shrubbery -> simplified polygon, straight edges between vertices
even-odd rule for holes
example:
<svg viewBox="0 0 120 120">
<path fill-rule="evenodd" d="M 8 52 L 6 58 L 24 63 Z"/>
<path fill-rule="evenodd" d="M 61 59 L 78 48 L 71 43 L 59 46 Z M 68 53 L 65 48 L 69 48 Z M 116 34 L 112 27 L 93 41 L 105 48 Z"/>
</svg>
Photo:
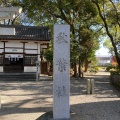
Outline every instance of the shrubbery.
<svg viewBox="0 0 120 120">
<path fill-rule="evenodd" d="M 106 67 L 106 71 L 113 71 L 120 72 L 120 68 L 117 66 L 110 65 Z"/>
<path fill-rule="evenodd" d="M 97 73 L 99 69 L 99 67 L 97 66 L 92 66 L 89 71 L 91 73 Z"/>
<path fill-rule="evenodd" d="M 119 88 L 120 91 L 120 70 L 118 66 L 113 66 L 109 68 L 110 74 L 110 83 L 118 88 Z"/>
</svg>

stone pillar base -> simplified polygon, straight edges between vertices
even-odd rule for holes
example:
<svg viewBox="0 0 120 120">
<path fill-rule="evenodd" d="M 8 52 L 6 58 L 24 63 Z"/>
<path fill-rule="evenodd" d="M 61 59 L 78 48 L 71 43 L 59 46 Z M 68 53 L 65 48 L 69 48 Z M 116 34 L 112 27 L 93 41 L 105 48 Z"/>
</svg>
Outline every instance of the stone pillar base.
<svg viewBox="0 0 120 120">
<path fill-rule="evenodd" d="M 50 112 L 47 112 L 42 115 L 38 118 L 35 120 L 70 120 L 70 118 L 68 119 L 69 118 L 57 119 L 53 119 L 53 111 L 48 111 Z"/>
</svg>

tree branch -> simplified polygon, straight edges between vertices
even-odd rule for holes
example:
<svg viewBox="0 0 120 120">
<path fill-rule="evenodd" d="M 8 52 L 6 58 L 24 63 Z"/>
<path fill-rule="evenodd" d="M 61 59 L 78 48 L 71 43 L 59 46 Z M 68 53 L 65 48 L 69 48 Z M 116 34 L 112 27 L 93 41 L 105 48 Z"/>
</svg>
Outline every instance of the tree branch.
<svg viewBox="0 0 120 120">
<path fill-rule="evenodd" d="M 113 6 L 116 12 L 116 16 L 117 22 L 120 28 L 120 24 L 118 16 L 118 12 L 116 7 L 112 0 L 109 0 Z"/>
<path fill-rule="evenodd" d="M 114 44 L 114 39 L 110 32 L 109 31 L 108 25 L 106 21 L 106 18 L 103 17 L 101 12 L 100 7 L 98 3 L 94 2 L 98 10 L 100 18 L 101 18 L 104 24 L 107 34 L 109 37 L 111 41 L 112 45 L 114 49 L 115 54 L 117 61 L 117 62 L 120 68 L 120 59 L 117 52 L 117 48 L 115 42 Z"/>
</svg>

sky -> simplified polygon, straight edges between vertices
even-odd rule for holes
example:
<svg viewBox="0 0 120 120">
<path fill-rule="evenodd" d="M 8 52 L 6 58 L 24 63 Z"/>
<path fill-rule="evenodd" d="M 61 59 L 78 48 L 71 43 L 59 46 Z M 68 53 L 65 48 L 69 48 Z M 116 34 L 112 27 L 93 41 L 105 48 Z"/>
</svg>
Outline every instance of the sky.
<svg viewBox="0 0 120 120">
<path fill-rule="evenodd" d="M 98 51 L 97 49 L 96 56 L 110 56 L 109 52 L 108 54 L 108 49 L 107 49 L 102 46 L 101 47 Z"/>
<path fill-rule="evenodd" d="M 103 38 L 101 38 L 102 40 L 100 43 L 100 49 L 96 51 L 96 56 L 103 56 L 101 57 L 107 56 L 111 56 L 111 54 L 110 54 L 108 49 L 103 46 L 104 43 L 107 38 L 107 36 Z"/>
</svg>

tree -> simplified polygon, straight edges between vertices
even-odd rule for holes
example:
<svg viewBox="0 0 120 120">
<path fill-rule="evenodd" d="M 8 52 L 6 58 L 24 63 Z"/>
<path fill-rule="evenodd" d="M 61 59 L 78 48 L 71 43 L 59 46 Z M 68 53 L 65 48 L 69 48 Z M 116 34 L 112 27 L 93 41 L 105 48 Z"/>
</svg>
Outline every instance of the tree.
<svg viewBox="0 0 120 120">
<path fill-rule="evenodd" d="M 112 55 L 114 51 L 113 47 L 111 43 L 112 42 L 108 42 L 111 40 L 108 39 L 106 40 L 105 41 L 103 44 L 104 47 L 108 49 L 110 54 Z"/>
<path fill-rule="evenodd" d="M 41 25 L 49 25 L 51 26 L 56 23 L 59 24 L 59 23 L 64 24 L 69 24 L 71 29 L 71 61 L 74 65 L 75 77 L 76 75 L 76 66 L 79 56 L 82 55 L 79 51 L 80 51 L 80 46 L 84 47 L 83 51 L 81 52 L 85 53 L 86 57 L 87 59 L 88 57 L 88 53 L 86 53 L 91 51 L 88 48 L 87 42 L 91 41 L 90 43 L 92 44 L 92 39 L 94 39 L 94 35 L 93 37 L 92 35 L 90 39 L 89 36 L 84 39 L 83 39 L 86 33 L 82 33 L 82 29 L 85 32 L 84 28 L 89 31 L 94 32 L 91 28 L 92 23 L 94 20 L 93 18 L 97 15 L 96 6 L 89 0 L 75 0 L 77 1 L 69 0 L 70 1 L 64 0 L 43 0 L 45 1 L 39 0 L 16 0 L 15 2 L 14 0 L 14 5 L 19 5 L 23 7 L 23 10 L 28 19 L 29 18 L 30 18 L 29 21 L 33 21 L 34 24 Z M 91 47 L 92 50 L 95 47 Z M 82 43 L 86 43 L 87 44 L 82 44 Z M 51 19 L 52 18 L 54 19 Z M 85 52 L 86 51 L 88 52 Z"/>
<path fill-rule="evenodd" d="M 120 29 L 120 12 L 119 12 L 120 10 L 119 5 L 120 5 L 119 1 L 107 0 L 92 0 L 92 1 L 96 6 L 99 13 L 99 17 L 101 18 L 103 27 L 105 29 L 103 30 L 107 32 L 106 33 L 109 38 L 114 50 L 114 54 L 115 54 L 118 65 L 119 69 L 120 67 L 120 60 L 119 53 L 117 49 L 117 45 L 120 38 L 120 33 L 119 35 Z"/>
<path fill-rule="evenodd" d="M 45 52 L 44 56 L 47 61 L 50 62 L 51 66 L 52 65 L 53 59 L 53 53 L 51 49 L 47 49 Z"/>
</svg>

